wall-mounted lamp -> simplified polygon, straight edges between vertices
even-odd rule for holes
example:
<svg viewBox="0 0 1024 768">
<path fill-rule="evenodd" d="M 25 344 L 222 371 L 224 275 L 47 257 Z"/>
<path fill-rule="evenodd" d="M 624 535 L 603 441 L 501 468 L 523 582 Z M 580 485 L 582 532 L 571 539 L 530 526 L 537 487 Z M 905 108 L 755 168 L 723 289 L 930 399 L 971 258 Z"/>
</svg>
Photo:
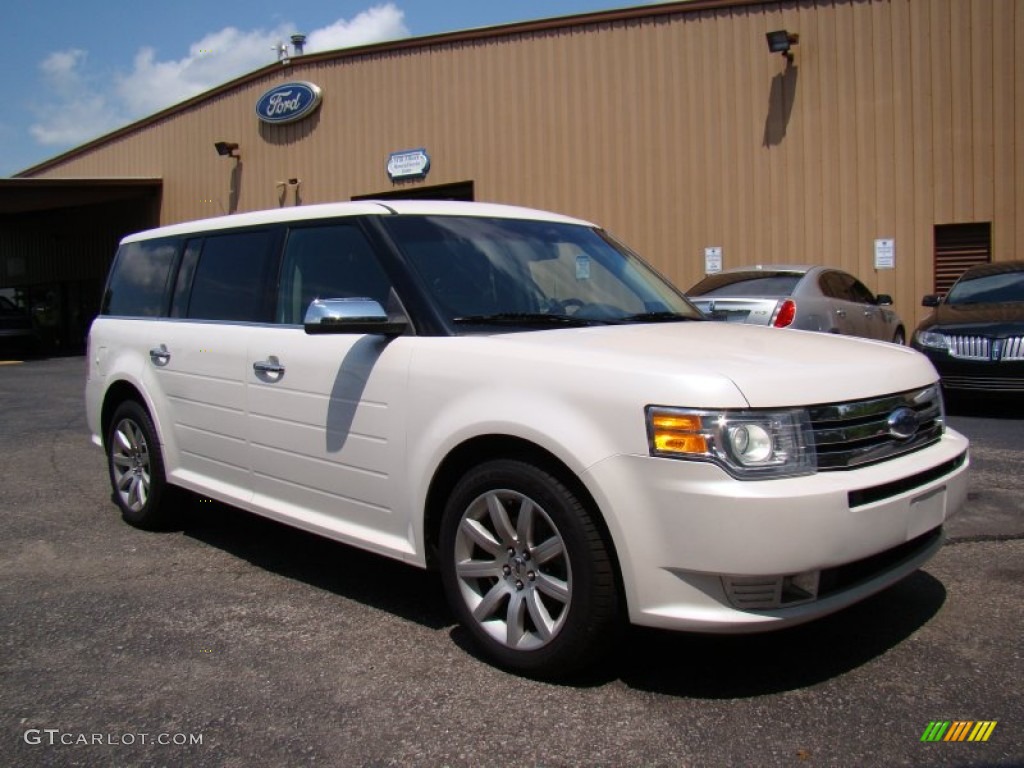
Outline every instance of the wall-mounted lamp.
<svg viewBox="0 0 1024 768">
<path fill-rule="evenodd" d="M 301 205 L 302 201 L 300 191 L 302 180 L 294 177 L 283 181 L 278 181 L 274 183 L 278 190 L 279 205 L 284 206 L 290 189 L 294 191 L 294 203 L 296 206 Z"/>
<path fill-rule="evenodd" d="M 790 48 L 799 42 L 799 35 L 796 33 L 790 33 L 784 29 L 766 33 L 767 42 L 770 53 L 781 53 L 789 61 L 793 61 L 793 54 Z"/>
<path fill-rule="evenodd" d="M 238 158 L 240 154 L 235 154 L 239 148 L 239 144 L 234 142 L 217 141 L 214 145 L 218 155 L 224 157 L 224 156 Z"/>
</svg>

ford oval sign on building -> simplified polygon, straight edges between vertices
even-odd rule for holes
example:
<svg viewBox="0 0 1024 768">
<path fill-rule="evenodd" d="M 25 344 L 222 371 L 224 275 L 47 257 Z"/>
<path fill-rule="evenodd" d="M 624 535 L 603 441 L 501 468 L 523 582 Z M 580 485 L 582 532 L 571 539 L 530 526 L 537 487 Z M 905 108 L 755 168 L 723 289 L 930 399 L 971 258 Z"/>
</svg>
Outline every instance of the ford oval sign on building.
<svg viewBox="0 0 1024 768">
<path fill-rule="evenodd" d="M 307 82 L 291 82 L 271 88 L 261 96 L 256 106 L 256 112 L 259 119 L 267 124 L 284 124 L 302 119 L 313 113 L 320 104 L 322 96 L 320 88 L 315 84 Z"/>
</svg>

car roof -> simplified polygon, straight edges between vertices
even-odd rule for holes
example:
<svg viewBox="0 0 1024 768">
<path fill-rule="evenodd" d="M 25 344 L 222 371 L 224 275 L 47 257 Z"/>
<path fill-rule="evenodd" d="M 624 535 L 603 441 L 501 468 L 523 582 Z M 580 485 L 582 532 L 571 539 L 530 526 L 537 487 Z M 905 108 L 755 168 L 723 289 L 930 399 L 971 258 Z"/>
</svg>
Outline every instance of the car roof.
<svg viewBox="0 0 1024 768">
<path fill-rule="evenodd" d="M 722 270 L 719 274 L 752 273 L 763 272 L 805 274 L 811 270 L 821 268 L 816 265 L 782 264 L 757 264 L 753 265 L 740 266 Z"/>
<path fill-rule="evenodd" d="M 241 227 L 336 218 L 359 215 L 387 216 L 392 215 L 437 215 L 521 219 L 594 226 L 591 222 L 551 212 L 523 207 L 489 203 L 434 200 L 382 200 L 330 203 L 255 211 L 173 224 L 128 235 L 120 242 L 125 243 L 163 237 L 232 229 Z"/>
<path fill-rule="evenodd" d="M 1009 273 L 1013 272 L 1024 271 L 1024 261 L 1018 260 L 1014 261 L 1002 261 L 976 265 L 965 270 L 959 279 L 967 278 L 971 279 L 989 275 Z"/>
</svg>

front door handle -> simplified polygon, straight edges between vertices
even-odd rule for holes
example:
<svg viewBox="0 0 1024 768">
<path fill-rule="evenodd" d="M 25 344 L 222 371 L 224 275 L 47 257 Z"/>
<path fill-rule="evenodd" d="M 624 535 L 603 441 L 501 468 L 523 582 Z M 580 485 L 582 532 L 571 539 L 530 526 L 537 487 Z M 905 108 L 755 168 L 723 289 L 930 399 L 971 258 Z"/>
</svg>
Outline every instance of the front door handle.
<svg viewBox="0 0 1024 768">
<path fill-rule="evenodd" d="M 153 364 L 162 367 L 168 365 L 170 358 L 170 353 L 165 344 L 161 344 L 159 347 L 151 348 L 149 351 L 149 355 Z"/>
<path fill-rule="evenodd" d="M 275 356 L 269 356 L 267 360 L 254 362 L 253 367 L 255 374 L 267 377 L 273 377 L 279 379 L 285 374 L 285 367 L 281 365 L 279 359 Z"/>
<path fill-rule="evenodd" d="M 840 317 L 846 317 L 846 313 L 845 310 L 841 309 L 835 309 L 835 314 Z"/>
</svg>

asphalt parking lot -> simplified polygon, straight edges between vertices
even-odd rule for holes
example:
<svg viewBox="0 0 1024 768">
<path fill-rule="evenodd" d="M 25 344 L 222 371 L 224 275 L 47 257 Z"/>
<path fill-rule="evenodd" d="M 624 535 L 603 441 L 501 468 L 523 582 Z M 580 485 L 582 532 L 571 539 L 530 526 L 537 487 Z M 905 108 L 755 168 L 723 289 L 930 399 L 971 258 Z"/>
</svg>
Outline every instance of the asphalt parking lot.
<svg viewBox="0 0 1024 768">
<path fill-rule="evenodd" d="M 102 452 L 88 441 L 82 405 L 83 357 L 0 364 L 0 577 L 2 765 L 23 766 L 164 765 L 521 766 L 1024 766 L 1022 607 L 1024 603 L 1024 464 L 1019 446 L 1024 414 L 995 405 L 960 408 L 949 421 L 972 439 L 973 470 L 968 508 L 947 526 L 951 541 L 925 568 L 883 594 L 815 624 L 760 636 L 715 638 L 633 629 L 604 668 L 587 679 L 560 686 L 512 677 L 478 660 L 446 608 L 438 577 L 280 526 L 218 504 L 193 500 L 183 529 L 158 535 L 125 526 L 110 500 Z M 921 742 L 929 722 L 996 721 L 987 742 Z"/>
</svg>

